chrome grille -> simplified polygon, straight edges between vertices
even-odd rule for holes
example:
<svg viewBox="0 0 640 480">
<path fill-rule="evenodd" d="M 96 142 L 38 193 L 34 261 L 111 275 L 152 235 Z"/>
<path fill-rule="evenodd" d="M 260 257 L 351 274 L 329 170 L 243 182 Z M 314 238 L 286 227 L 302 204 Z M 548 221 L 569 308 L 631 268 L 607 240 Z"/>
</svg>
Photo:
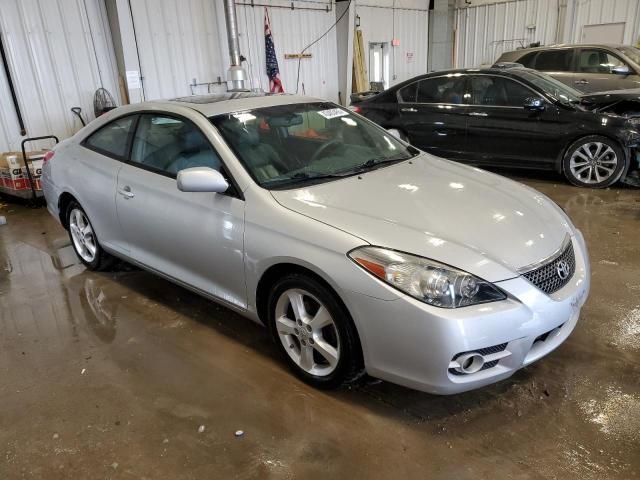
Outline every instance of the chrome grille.
<svg viewBox="0 0 640 480">
<path fill-rule="evenodd" d="M 540 267 L 522 274 L 525 278 L 545 293 L 550 294 L 556 292 L 567 284 L 574 274 L 576 265 L 574 252 L 572 243 L 570 240 L 567 245 L 559 255 Z M 562 266 L 568 266 L 568 275 L 563 279 L 558 272 L 560 262 L 565 262 Z"/>
</svg>

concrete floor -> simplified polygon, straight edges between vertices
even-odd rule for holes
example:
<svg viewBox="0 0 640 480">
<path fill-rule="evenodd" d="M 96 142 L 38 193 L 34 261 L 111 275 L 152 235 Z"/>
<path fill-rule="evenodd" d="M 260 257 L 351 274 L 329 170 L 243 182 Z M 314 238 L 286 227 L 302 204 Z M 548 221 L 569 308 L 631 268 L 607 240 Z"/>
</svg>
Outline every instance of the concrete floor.
<svg viewBox="0 0 640 480">
<path fill-rule="evenodd" d="M 570 187 L 555 176 L 528 176 L 524 181 L 560 202 L 584 234 L 589 245 L 593 272 L 592 291 L 575 332 L 556 352 L 498 385 L 451 397 L 437 397 L 374 381 L 352 389 L 334 392 L 315 391 L 294 378 L 280 361 L 262 328 L 225 309 L 143 271 L 95 274 L 85 271 L 75 258 L 65 232 L 44 210 L 3 203 L 0 212 L 9 222 L 0 231 L 0 478 L 136 478 L 304 478 L 555 479 L 631 479 L 640 477 L 640 190 L 624 189 L 592 191 Z M 235 430 L 244 430 L 244 437 L 234 437 Z"/>
</svg>

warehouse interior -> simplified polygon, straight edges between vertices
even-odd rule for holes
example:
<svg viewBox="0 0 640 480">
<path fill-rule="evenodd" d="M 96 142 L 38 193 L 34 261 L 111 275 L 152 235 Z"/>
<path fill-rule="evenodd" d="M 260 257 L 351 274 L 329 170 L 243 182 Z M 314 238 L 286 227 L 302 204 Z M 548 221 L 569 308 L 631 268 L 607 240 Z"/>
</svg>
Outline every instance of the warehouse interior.
<svg viewBox="0 0 640 480">
<path fill-rule="evenodd" d="M 492 123 L 492 107 L 464 114 L 465 136 L 455 139 L 449 123 L 456 111 L 473 107 L 474 75 L 510 75 L 510 71 L 533 67 L 500 57 L 531 48 L 631 48 L 640 54 L 640 1 L 627 0 L 0 0 L 0 36 L 4 69 L 0 68 L 0 311 L 0 452 L 0 478 L 230 478 L 631 479 L 640 477 L 640 265 L 640 159 L 640 71 L 631 62 L 610 78 L 637 82 L 605 89 L 613 105 L 629 105 L 623 113 L 605 109 L 601 89 L 576 91 L 583 80 L 571 80 L 572 93 L 594 96 L 579 107 L 562 105 L 542 88 L 563 88 L 561 73 L 538 88 L 548 108 L 526 104 L 528 126 L 522 128 L 513 120 Z M 307 268 L 332 291 L 359 331 L 361 321 L 403 328 L 415 321 L 398 313 L 373 322 L 374 307 L 359 321 L 346 292 L 374 298 L 374 286 L 355 286 L 362 262 L 352 256 L 353 245 L 322 229 L 328 225 L 367 244 L 471 273 L 478 282 L 499 287 L 524 276 L 526 268 L 560 256 L 556 248 L 513 269 L 507 256 L 531 246 L 514 247 L 521 232 L 535 223 L 541 239 L 558 236 L 558 224 L 572 232 L 572 268 L 582 271 L 582 292 L 564 301 L 572 317 L 535 334 L 534 346 L 571 324 L 572 330 L 543 357 L 527 360 L 496 380 L 458 389 L 421 388 L 414 374 L 374 366 L 372 345 L 397 347 L 378 358 L 408 358 L 410 351 L 440 351 L 439 335 L 454 331 L 463 346 L 443 371 L 459 387 L 455 360 L 483 350 L 466 337 L 470 309 L 498 312 L 497 301 L 452 309 L 451 327 L 424 326 L 434 344 L 415 347 L 378 332 L 354 340 L 336 326 L 337 336 L 355 344 L 363 369 L 354 381 L 335 389 L 317 388 L 289 369 L 272 340 L 270 301 L 260 289 L 266 281 L 278 286 L 275 266 L 258 279 L 263 253 L 272 247 L 281 262 Z M 99 224 L 77 193 L 71 203 L 58 188 L 63 177 L 72 178 L 78 191 L 102 188 L 99 163 L 70 174 L 91 137 L 123 113 L 137 119 L 120 144 L 133 156 L 144 116 L 161 115 L 163 107 L 170 123 L 191 108 L 190 123 L 203 130 L 222 166 L 223 190 L 182 190 L 180 170 L 160 175 L 177 186 L 165 197 L 173 199 L 177 190 L 210 199 L 196 205 L 203 220 L 157 213 L 132 224 L 151 240 L 179 250 L 200 236 L 200 245 L 221 243 L 220 271 L 241 257 L 245 303 L 108 249 L 110 269 L 94 269 L 75 244 L 68 209 L 77 202 Z M 290 120 L 302 106 L 322 102 L 321 121 L 378 123 L 383 146 L 414 153 L 401 161 L 416 165 L 423 154 L 469 163 L 468 174 L 436 161 L 433 172 L 393 177 L 394 164 L 343 179 L 341 169 L 296 190 L 265 187 L 219 119 L 259 120 L 260 139 L 240 137 L 264 158 L 294 153 L 264 142 L 285 126 L 296 141 L 327 141 L 311 158 L 315 159 L 348 137 L 307 120 Z M 405 130 L 397 126 L 410 114 L 423 115 L 419 86 L 411 104 L 405 94 L 415 79 L 456 78 L 470 75 L 464 96 L 451 95 Z M 594 144 L 599 150 L 587 160 L 596 173 L 610 159 L 602 149 L 627 160 L 607 183 L 568 177 L 581 148 Z M 547 144 L 552 168 L 493 162 L 521 129 L 535 133 L 515 146 L 521 151 Z M 517 326 L 518 336 L 489 343 L 517 355 L 514 345 L 561 300 L 549 293 L 538 312 L 517 295 L 506 288 L 502 302 L 521 302 L 532 317 Z M 384 271 L 359 273 L 390 297 L 377 297 L 381 317 L 400 293 Z M 314 270 L 316 250 L 300 253 L 292 237 L 329 251 L 334 243 L 345 244 L 343 255 Z M 438 222 L 404 225 L 387 211 L 390 204 Z M 270 123 L 252 110 L 289 107 L 288 120 Z M 435 253 L 451 245 L 450 256 L 436 257 L 383 243 L 385 237 Z M 480 273 L 489 261 L 514 274 L 491 278 Z M 211 205 L 221 209 L 219 238 L 206 216 Z M 480 316 L 471 330 L 485 340 L 500 334 L 483 329 Z M 568 128 L 584 132 L 554 151 Z M 253 196 L 276 207 L 249 210 Z M 492 356 L 470 379 L 504 360 Z M 433 151 L 421 143 L 425 131 L 433 132 Z M 508 222 L 506 208 L 523 217 L 525 223 Z M 250 233 L 273 223 L 277 235 Z M 429 240 L 404 243 L 414 230 Z M 502 242 L 494 256 L 483 241 Z M 522 317 L 505 315 L 505 331 Z M 234 277 L 239 272 L 215 271 L 210 276 Z M 470 123 L 475 121 L 483 127 L 471 137 Z M 159 225 L 173 232 L 158 240 Z M 314 179 L 299 171 L 288 179 Z M 187 247 L 175 257 L 193 258 Z M 93 161 L 107 152 L 92 148 Z M 485 225 L 472 212 L 487 213 Z M 552 107 L 564 112 L 548 120 Z M 169 246 L 180 234 L 188 241 Z M 247 205 L 241 214 L 233 200 Z M 367 175 L 379 183 L 366 187 Z"/>
</svg>

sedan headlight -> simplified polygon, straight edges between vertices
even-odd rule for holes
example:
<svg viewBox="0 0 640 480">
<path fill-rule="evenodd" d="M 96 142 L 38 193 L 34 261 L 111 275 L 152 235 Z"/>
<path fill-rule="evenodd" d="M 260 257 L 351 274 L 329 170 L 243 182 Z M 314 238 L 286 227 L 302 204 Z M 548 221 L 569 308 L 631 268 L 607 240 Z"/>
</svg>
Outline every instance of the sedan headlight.
<svg viewBox="0 0 640 480">
<path fill-rule="evenodd" d="M 378 247 L 360 247 L 349 252 L 348 256 L 356 263 L 367 271 L 388 284 L 421 301 L 434 306 L 446 308 L 454 308 L 507 299 L 505 295 L 501 290 L 489 283 L 468 273 L 435 261 L 405 253 Z"/>
</svg>

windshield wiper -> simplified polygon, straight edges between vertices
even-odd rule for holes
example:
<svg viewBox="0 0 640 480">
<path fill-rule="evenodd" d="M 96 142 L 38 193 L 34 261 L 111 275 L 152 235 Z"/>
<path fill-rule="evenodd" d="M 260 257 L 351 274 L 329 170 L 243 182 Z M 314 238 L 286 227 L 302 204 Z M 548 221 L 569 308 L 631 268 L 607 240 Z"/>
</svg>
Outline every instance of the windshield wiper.
<svg viewBox="0 0 640 480">
<path fill-rule="evenodd" d="M 299 172 L 287 177 L 275 179 L 267 184 L 270 186 L 280 186 L 296 184 L 301 183 L 308 181 L 312 181 L 326 179 L 332 179 L 341 178 L 349 175 L 341 174 L 325 174 L 310 172 Z"/>
<path fill-rule="evenodd" d="M 397 156 L 395 157 L 389 157 L 391 158 L 383 157 L 373 158 L 368 160 L 363 163 L 349 169 L 349 171 L 360 171 L 369 170 L 387 163 L 393 163 L 403 161 L 413 157 L 401 156 Z"/>
</svg>

